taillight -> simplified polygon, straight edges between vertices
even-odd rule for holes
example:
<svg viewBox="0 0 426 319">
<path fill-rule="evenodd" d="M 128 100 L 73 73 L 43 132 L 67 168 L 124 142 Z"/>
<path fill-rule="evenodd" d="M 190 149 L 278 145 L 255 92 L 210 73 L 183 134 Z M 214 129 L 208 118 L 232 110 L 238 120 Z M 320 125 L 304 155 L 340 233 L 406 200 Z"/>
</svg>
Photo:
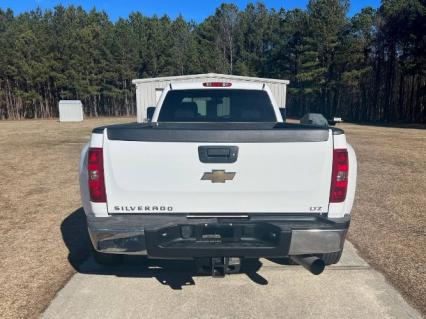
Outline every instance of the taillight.
<svg viewBox="0 0 426 319">
<path fill-rule="evenodd" d="M 347 149 L 334 149 L 333 154 L 333 162 L 332 175 L 330 195 L 330 203 L 336 203 L 345 201 L 347 191 L 348 183 L 348 172 L 349 168 L 348 155 Z"/>
<path fill-rule="evenodd" d="M 106 202 L 106 195 L 104 179 L 103 154 L 103 148 L 90 148 L 88 155 L 88 181 L 90 196 L 90 200 L 93 202 Z"/>
<path fill-rule="evenodd" d="M 203 83 L 203 86 L 206 87 L 231 87 L 232 85 L 232 83 L 228 82 L 207 82 Z"/>
</svg>

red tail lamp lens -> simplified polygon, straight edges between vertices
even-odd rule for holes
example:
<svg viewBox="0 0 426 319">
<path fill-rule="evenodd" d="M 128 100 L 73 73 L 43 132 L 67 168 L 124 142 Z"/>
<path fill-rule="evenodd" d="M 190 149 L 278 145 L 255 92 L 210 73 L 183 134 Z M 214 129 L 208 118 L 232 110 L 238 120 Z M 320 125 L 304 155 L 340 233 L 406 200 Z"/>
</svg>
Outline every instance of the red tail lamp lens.
<svg viewBox="0 0 426 319">
<path fill-rule="evenodd" d="M 106 202 L 106 195 L 104 179 L 103 154 L 103 148 L 90 148 L 88 156 L 88 181 L 90 196 L 90 200 L 93 202 Z"/>
<path fill-rule="evenodd" d="M 345 201 L 347 191 L 348 183 L 348 170 L 349 172 L 348 154 L 347 149 L 335 149 L 333 152 L 333 162 L 332 175 L 330 195 L 330 203 L 336 203 Z"/>
</svg>

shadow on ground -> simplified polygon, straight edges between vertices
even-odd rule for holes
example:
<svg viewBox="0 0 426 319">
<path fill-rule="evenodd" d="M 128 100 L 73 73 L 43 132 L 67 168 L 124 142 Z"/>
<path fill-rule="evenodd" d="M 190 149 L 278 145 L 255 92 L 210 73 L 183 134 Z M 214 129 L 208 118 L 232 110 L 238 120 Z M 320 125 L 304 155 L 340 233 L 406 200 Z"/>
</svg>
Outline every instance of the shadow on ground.
<svg viewBox="0 0 426 319">
<path fill-rule="evenodd" d="M 118 266 L 105 266 L 97 264 L 91 256 L 91 244 L 87 229 L 85 214 L 82 207 L 73 212 L 65 218 L 61 225 L 61 231 L 64 242 L 69 251 L 68 260 L 75 270 L 80 273 L 102 275 L 114 275 L 120 277 L 154 278 L 164 285 L 168 285 L 171 289 L 181 289 L 183 285 L 195 285 L 193 278 L 201 276 L 209 276 L 206 274 L 200 274 L 197 269 L 193 260 L 171 260 L 149 259 L 143 256 L 126 256 L 122 265 Z M 248 259 L 243 261 L 242 267 L 240 272 L 245 274 L 255 283 L 262 285 L 267 285 L 268 281 L 258 273 L 263 264 L 257 259 Z"/>
<path fill-rule="evenodd" d="M 61 224 L 61 231 L 64 242 L 69 252 L 68 256 L 68 260 L 75 270 L 79 271 L 80 265 L 90 256 L 91 252 L 91 244 L 87 229 L 86 219 L 84 211 L 82 207 L 80 207 L 65 218 Z"/>
</svg>

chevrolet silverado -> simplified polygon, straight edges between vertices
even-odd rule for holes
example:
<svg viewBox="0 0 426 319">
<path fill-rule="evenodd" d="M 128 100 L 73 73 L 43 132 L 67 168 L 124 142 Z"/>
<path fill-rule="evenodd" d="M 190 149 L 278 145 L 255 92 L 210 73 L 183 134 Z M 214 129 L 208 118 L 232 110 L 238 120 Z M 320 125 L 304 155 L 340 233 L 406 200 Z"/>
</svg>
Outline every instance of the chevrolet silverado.
<svg viewBox="0 0 426 319">
<path fill-rule="evenodd" d="M 103 264 L 119 263 L 125 254 L 145 255 L 150 258 L 193 259 L 217 275 L 235 272 L 244 258 L 286 258 L 305 267 L 314 274 L 322 273 L 324 266 L 339 262 L 350 221 L 350 215 L 354 199 L 357 171 L 356 157 L 353 148 L 347 143 L 343 130 L 333 127 L 285 122 L 270 90 L 266 84 L 233 82 L 202 82 L 196 83 L 171 83 L 163 92 L 149 122 L 112 125 L 93 129 L 90 141 L 82 150 L 80 164 L 80 184 L 82 201 L 96 261 Z"/>
</svg>

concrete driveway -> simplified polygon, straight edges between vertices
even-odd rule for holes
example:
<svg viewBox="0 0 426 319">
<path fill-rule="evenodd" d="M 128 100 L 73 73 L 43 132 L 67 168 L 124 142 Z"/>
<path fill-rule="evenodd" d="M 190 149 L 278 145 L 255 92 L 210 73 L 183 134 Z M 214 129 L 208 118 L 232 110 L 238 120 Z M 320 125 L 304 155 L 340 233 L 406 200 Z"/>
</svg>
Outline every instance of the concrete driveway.
<svg viewBox="0 0 426 319">
<path fill-rule="evenodd" d="M 197 275 L 194 271 L 193 263 L 188 261 L 151 261 L 138 257 L 129 258 L 123 266 L 112 268 L 98 266 L 91 258 L 83 264 L 80 270 L 57 295 L 44 314 L 43 318 L 217 318 L 408 318 L 421 318 L 420 314 L 404 301 L 399 293 L 384 278 L 381 274 L 371 268 L 357 253 L 353 246 L 347 241 L 342 259 L 339 264 L 329 267 L 319 276 L 312 275 L 300 266 L 281 265 L 277 262 L 262 259 L 258 261 L 254 260 L 246 264 L 242 274 L 229 275 L 224 278 Z"/>
</svg>

